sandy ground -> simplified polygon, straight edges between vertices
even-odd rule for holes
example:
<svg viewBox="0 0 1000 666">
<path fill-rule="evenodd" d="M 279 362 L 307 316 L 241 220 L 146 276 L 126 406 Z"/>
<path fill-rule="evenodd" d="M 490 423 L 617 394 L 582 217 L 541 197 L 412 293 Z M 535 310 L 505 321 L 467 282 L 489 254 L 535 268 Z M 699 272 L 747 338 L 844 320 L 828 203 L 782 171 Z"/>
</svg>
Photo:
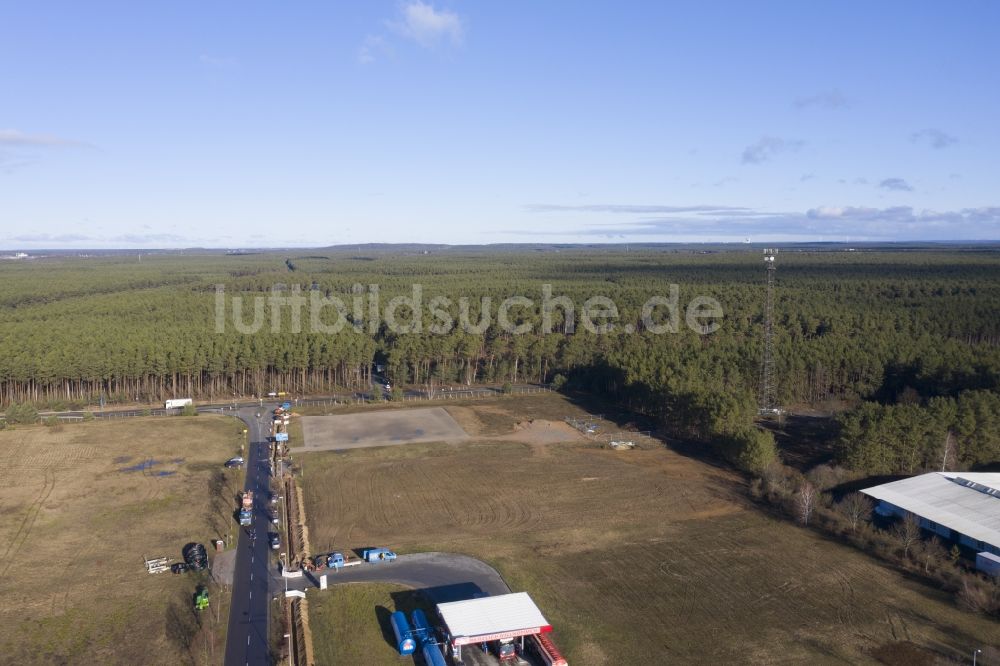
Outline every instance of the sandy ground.
<svg viewBox="0 0 1000 666">
<path fill-rule="evenodd" d="M 292 453 L 328 450 L 338 450 L 428 442 L 457 442 L 467 440 L 469 436 L 444 408 L 438 407 L 400 410 L 384 410 L 331 416 L 303 417 L 302 422 L 305 446 L 292 448 Z"/>
<path fill-rule="evenodd" d="M 218 584 L 233 585 L 236 554 L 236 548 L 216 554 L 212 562 L 212 577 Z"/>
<path fill-rule="evenodd" d="M 458 443 L 474 438 L 479 441 L 513 441 L 536 445 L 584 441 L 585 437 L 576 429 L 564 422 L 544 419 L 528 419 L 499 428 L 484 424 L 477 416 L 482 412 L 495 417 L 505 415 L 502 411 L 487 405 L 481 410 L 466 407 L 428 408 L 388 410 L 329 416 L 310 416 L 301 418 L 305 446 L 291 448 L 293 453 L 362 448 L 429 442 Z"/>
</svg>

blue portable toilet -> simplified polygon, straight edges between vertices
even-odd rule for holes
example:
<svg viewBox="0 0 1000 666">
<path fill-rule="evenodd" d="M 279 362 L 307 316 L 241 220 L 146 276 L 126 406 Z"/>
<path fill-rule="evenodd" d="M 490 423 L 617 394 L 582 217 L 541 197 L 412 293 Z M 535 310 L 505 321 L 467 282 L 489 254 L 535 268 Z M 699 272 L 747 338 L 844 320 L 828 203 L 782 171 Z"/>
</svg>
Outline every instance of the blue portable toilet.
<svg viewBox="0 0 1000 666">
<path fill-rule="evenodd" d="M 396 640 L 399 653 L 404 656 L 412 654 L 416 648 L 416 642 L 413 637 L 411 629 L 405 615 L 402 611 L 394 611 L 390 617 L 390 622 L 392 626 Z"/>
</svg>

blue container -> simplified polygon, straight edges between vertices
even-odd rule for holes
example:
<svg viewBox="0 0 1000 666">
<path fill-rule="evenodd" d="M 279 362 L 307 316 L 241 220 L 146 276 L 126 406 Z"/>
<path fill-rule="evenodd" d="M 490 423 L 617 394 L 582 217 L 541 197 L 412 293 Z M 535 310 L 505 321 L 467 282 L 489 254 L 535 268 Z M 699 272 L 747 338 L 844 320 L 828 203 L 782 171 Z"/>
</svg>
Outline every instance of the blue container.
<svg viewBox="0 0 1000 666">
<path fill-rule="evenodd" d="M 390 617 L 390 622 L 392 626 L 396 640 L 399 653 L 404 656 L 412 654 L 416 648 L 416 642 L 413 637 L 411 629 L 405 615 L 402 611 L 394 611 Z"/>
<path fill-rule="evenodd" d="M 447 666 L 442 653 L 438 646 L 432 643 L 426 643 L 423 648 L 422 653 L 427 666 Z"/>
<path fill-rule="evenodd" d="M 424 612 L 420 609 L 416 609 L 411 613 L 412 627 L 413 627 L 412 634 L 421 644 L 433 638 L 433 630 Z"/>
<path fill-rule="evenodd" d="M 424 612 L 420 609 L 415 609 L 411 614 L 412 625 L 414 630 L 425 630 L 429 631 L 431 627 Z"/>
</svg>

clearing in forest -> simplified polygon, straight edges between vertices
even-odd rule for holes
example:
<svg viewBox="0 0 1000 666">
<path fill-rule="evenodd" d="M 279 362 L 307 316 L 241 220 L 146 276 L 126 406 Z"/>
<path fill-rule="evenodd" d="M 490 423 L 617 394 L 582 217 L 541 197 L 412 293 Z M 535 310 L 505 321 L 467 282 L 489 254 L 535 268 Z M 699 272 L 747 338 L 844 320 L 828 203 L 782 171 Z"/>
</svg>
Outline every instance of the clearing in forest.
<svg viewBox="0 0 1000 666">
<path fill-rule="evenodd" d="M 546 395 L 449 406 L 470 440 L 310 454 L 304 486 L 312 545 L 319 550 L 384 545 L 402 552 L 449 551 L 477 557 L 496 567 L 514 591 L 528 591 L 555 627 L 554 638 L 571 663 L 594 665 L 653 663 L 872 663 L 872 651 L 903 640 L 960 657 L 967 646 L 995 642 L 996 622 L 958 610 L 950 596 L 900 574 L 856 550 L 760 512 L 746 500 L 744 478 L 656 445 L 619 453 L 585 438 L 541 445 L 517 440 L 518 424 L 588 415 L 558 395 Z M 372 621 L 380 610 L 373 606 L 360 615 Z M 321 616 L 313 621 L 314 635 L 325 630 Z M 385 646 L 352 646 L 362 654 Z"/>
</svg>

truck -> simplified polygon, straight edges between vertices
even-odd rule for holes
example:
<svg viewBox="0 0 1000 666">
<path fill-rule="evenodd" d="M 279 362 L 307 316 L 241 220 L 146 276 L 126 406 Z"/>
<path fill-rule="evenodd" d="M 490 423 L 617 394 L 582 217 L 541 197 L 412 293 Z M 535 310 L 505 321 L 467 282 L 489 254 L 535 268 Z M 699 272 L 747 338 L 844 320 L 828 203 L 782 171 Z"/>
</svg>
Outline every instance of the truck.
<svg viewBox="0 0 1000 666">
<path fill-rule="evenodd" d="M 397 556 L 394 552 L 384 548 L 374 548 L 370 549 L 366 549 L 362 551 L 362 557 L 366 563 L 376 563 L 386 561 L 394 561 Z"/>
<path fill-rule="evenodd" d="M 209 594 L 208 589 L 203 586 L 198 586 L 193 600 L 194 610 L 200 611 L 208 609 L 209 605 Z"/>
<path fill-rule="evenodd" d="M 356 559 L 352 560 L 348 559 L 341 552 L 333 552 L 326 554 L 322 554 L 315 556 L 312 560 L 312 565 L 315 570 L 322 571 L 327 569 L 338 570 L 347 567 L 358 565 L 360 561 Z"/>
<path fill-rule="evenodd" d="M 246 491 L 241 494 L 241 506 L 239 512 L 239 524 L 242 526 L 248 526 L 252 524 L 253 495 L 253 491 Z"/>
<path fill-rule="evenodd" d="M 192 398 L 182 398 L 180 399 L 171 399 L 165 401 L 165 409 L 183 408 L 183 407 L 194 404 Z"/>
</svg>

